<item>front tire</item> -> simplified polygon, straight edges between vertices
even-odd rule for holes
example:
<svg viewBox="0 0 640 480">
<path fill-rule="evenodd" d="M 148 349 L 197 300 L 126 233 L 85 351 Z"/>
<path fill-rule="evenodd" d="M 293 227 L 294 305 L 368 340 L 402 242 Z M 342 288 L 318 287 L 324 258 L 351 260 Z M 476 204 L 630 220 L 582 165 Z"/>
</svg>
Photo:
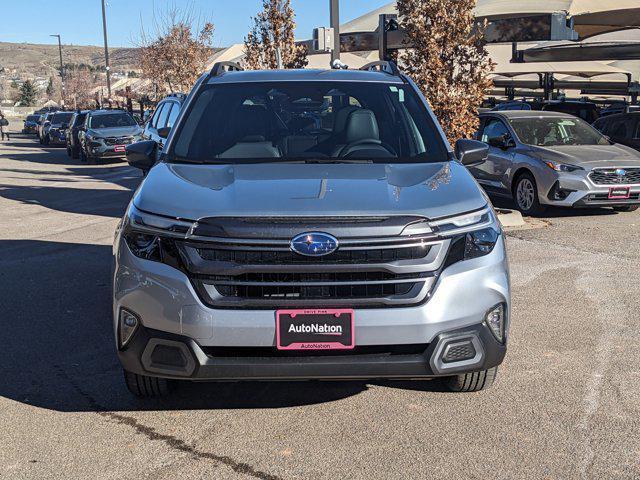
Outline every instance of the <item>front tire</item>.
<svg viewBox="0 0 640 480">
<path fill-rule="evenodd" d="M 617 212 L 632 212 L 637 210 L 638 209 L 638 205 L 631 205 L 627 206 L 613 207 L 613 210 Z"/>
<path fill-rule="evenodd" d="M 50 138 L 48 135 L 44 137 L 44 139 L 43 143 L 46 147 L 47 146 L 50 144 Z"/>
<path fill-rule="evenodd" d="M 491 387 L 493 384 L 497 375 L 498 366 L 486 370 L 457 375 L 447 378 L 446 383 L 447 388 L 454 392 L 475 392 L 485 390 Z"/>
<path fill-rule="evenodd" d="M 544 212 L 545 207 L 540 204 L 538 195 L 537 184 L 533 175 L 528 172 L 524 172 L 517 178 L 513 188 L 513 195 L 516 206 L 523 214 L 530 216 L 538 215 Z"/>
<path fill-rule="evenodd" d="M 133 394 L 142 398 L 149 398 L 166 396 L 171 390 L 169 380 L 162 378 L 142 375 L 123 370 L 126 387 Z"/>
</svg>

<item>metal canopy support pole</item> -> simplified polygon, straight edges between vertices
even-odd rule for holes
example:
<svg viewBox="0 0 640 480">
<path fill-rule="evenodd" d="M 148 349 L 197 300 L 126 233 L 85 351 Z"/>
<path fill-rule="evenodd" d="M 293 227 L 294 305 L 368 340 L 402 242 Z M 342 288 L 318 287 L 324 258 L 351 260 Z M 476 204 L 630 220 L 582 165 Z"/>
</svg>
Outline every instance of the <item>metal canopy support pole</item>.
<svg viewBox="0 0 640 480">
<path fill-rule="evenodd" d="M 108 49 L 107 30 L 106 17 L 105 4 L 105 0 L 102 0 L 102 13 L 103 27 L 104 43 L 105 55 L 106 77 L 107 85 L 108 99 L 111 100 L 111 90 L 110 73 L 109 54 Z"/>
<path fill-rule="evenodd" d="M 340 48 L 341 44 L 340 39 L 340 27 L 339 4 L 339 0 L 330 0 L 330 25 L 333 30 L 333 46 L 331 54 L 331 59 L 332 65 L 335 60 L 340 60 Z"/>
</svg>

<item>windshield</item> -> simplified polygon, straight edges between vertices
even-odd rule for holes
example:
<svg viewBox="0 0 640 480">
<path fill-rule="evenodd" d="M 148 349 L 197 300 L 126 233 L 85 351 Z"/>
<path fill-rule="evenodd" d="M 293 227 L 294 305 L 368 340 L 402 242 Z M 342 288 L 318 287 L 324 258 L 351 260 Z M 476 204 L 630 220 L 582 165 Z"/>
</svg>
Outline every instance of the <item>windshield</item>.
<svg viewBox="0 0 640 480">
<path fill-rule="evenodd" d="M 51 123 L 54 124 L 68 123 L 71 118 L 73 114 L 73 112 L 60 112 L 62 113 L 58 113 L 54 114 L 51 120 Z"/>
<path fill-rule="evenodd" d="M 130 115 L 124 112 L 120 112 L 118 113 L 113 113 L 96 115 L 90 117 L 88 127 L 90 128 L 97 129 L 119 127 L 125 127 L 138 125 L 136 123 Z"/>
<path fill-rule="evenodd" d="M 447 150 L 438 130 L 418 97 L 409 86 L 368 82 L 328 82 L 272 82 L 213 85 L 209 86 L 196 98 L 178 131 L 169 154 L 169 161 L 225 163 L 239 163 L 291 161 L 318 161 L 339 162 L 346 161 L 401 162 L 439 162 L 448 160 Z"/>
<path fill-rule="evenodd" d="M 572 117 L 541 117 L 537 118 L 514 118 L 509 120 L 521 143 L 538 146 L 579 145 L 608 145 L 609 141 L 600 133 L 584 121 L 578 118 Z"/>
<path fill-rule="evenodd" d="M 32 122 L 36 122 L 39 118 L 39 116 L 37 115 L 29 115 L 26 120 Z"/>
</svg>

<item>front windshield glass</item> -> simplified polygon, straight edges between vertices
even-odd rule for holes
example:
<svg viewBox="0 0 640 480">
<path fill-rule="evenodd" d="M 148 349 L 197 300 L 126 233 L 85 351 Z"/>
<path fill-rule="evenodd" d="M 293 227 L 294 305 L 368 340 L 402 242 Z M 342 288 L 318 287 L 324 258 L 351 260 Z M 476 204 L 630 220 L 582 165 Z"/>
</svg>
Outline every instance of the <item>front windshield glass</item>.
<svg viewBox="0 0 640 480">
<path fill-rule="evenodd" d="M 608 145 L 609 143 L 605 137 L 584 121 L 578 118 L 572 117 L 540 117 L 536 118 L 514 118 L 509 120 L 520 141 L 525 144 L 539 146 L 580 145 Z"/>
<path fill-rule="evenodd" d="M 51 122 L 53 124 L 55 124 L 68 123 L 71 118 L 73 114 L 73 112 L 61 112 L 53 115 Z"/>
<path fill-rule="evenodd" d="M 91 116 L 89 120 L 89 128 L 97 129 L 119 127 L 125 127 L 137 125 L 133 118 L 128 113 L 122 112 L 117 113 L 101 114 L 99 115 Z"/>
<path fill-rule="evenodd" d="M 196 98 L 176 136 L 168 161 L 224 163 L 239 163 L 293 161 L 368 161 L 389 163 L 398 162 L 439 162 L 448 160 L 447 149 L 437 129 L 420 100 L 410 87 L 403 85 L 368 82 L 328 82 L 274 82 L 210 85 Z"/>
</svg>

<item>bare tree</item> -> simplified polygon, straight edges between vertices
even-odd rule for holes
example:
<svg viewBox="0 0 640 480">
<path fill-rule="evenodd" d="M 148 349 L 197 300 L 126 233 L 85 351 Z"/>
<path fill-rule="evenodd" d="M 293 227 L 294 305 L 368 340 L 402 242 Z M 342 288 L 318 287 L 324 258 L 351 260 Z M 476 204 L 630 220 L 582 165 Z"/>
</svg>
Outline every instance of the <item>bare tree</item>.
<svg viewBox="0 0 640 480">
<path fill-rule="evenodd" d="M 65 105 L 71 106 L 75 109 L 82 108 L 88 108 L 93 105 L 92 90 L 97 83 L 95 74 L 85 67 L 77 67 L 79 68 L 67 69 L 65 77 Z"/>
<path fill-rule="evenodd" d="M 302 68 L 307 65 L 307 48 L 295 44 L 295 14 L 290 4 L 290 0 L 263 0 L 263 9 L 253 19 L 254 25 L 244 41 L 245 49 L 245 66 L 250 69 Z"/>
<path fill-rule="evenodd" d="M 142 76 L 150 80 L 162 90 L 169 91 L 188 91 L 193 85 L 206 66 L 208 60 L 212 53 L 212 44 L 214 25 L 210 22 L 205 22 L 199 27 L 193 27 L 197 22 L 191 11 L 187 10 L 186 13 L 179 14 L 175 9 L 162 14 L 160 19 L 154 20 L 155 32 L 152 36 L 142 31 L 140 58 L 142 69 Z"/>
<path fill-rule="evenodd" d="M 478 109 L 487 90 L 492 84 L 489 75 L 495 66 L 491 60 L 485 47 L 484 32 L 486 24 L 477 24 L 472 13 L 477 0 L 398 0 L 397 5 L 399 15 L 409 40 L 415 48 L 407 49 L 399 56 L 404 68 L 412 77 L 428 99 L 450 142 L 465 137 L 470 137 L 478 127 Z"/>
</svg>

